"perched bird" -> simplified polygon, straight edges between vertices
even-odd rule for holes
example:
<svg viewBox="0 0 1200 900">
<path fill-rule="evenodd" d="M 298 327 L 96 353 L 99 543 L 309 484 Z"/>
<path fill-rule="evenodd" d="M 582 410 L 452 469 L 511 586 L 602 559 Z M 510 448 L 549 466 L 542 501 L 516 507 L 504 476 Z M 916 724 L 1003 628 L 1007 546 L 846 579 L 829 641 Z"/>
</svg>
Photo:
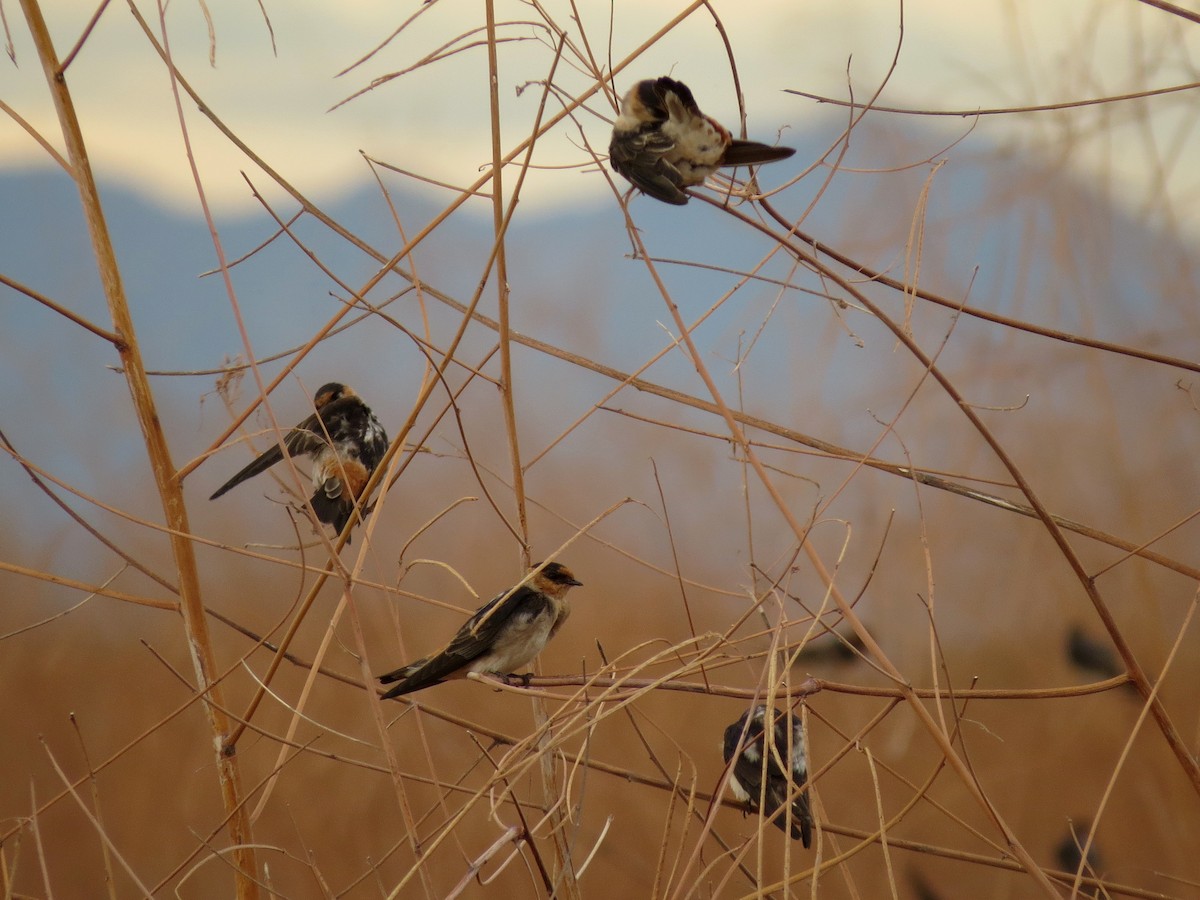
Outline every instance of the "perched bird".
<svg viewBox="0 0 1200 900">
<path fill-rule="evenodd" d="M 1067 651 L 1070 661 L 1080 668 L 1097 674 L 1107 679 L 1123 674 L 1125 670 L 1119 662 L 1111 644 L 1103 643 L 1088 636 L 1080 626 L 1076 625 L 1070 630 L 1067 641 Z"/>
<path fill-rule="evenodd" d="M 718 122 L 701 112 L 689 88 L 680 82 L 664 77 L 640 81 L 629 90 L 622 101 L 620 114 L 615 121 L 609 149 L 610 163 L 613 169 L 646 194 L 666 203 L 684 206 L 689 198 L 680 188 L 701 184 L 720 167 L 757 164 L 785 159 L 793 155 L 794 149 L 732 138 L 730 132 Z"/>
<path fill-rule="evenodd" d="M 1091 828 L 1090 823 L 1083 823 L 1077 830 L 1074 823 L 1068 822 L 1068 831 L 1056 849 L 1056 860 L 1063 871 L 1074 872 L 1083 867 L 1086 873 L 1095 874 L 1103 865 L 1100 853 L 1095 843 L 1090 847 L 1085 861 L 1082 849 Z"/>
<path fill-rule="evenodd" d="M 288 456 L 307 455 L 313 460 L 312 481 L 315 490 L 310 501 L 319 521 L 333 525 L 339 534 L 348 522 L 367 482 L 385 454 L 389 441 L 384 429 L 370 409 L 352 389 L 340 383 L 329 383 L 317 390 L 313 401 L 315 412 L 290 431 L 283 442 Z M 236 474 L 209 498 L 216 499 L 244 481 L 263 472 L 283 459 L 283 452 L 277 442 Z"/>
<path fill-rule="evenodd" d="M 914 871 L 910 871 L 909 875 L 909 879 L 913 889 L 914 900 L 942 900 L 942 895 L 935 890 L 932 885 L 923 878 L 919 872 Z"/>
<path fill-rule="evenodd" d="M 498 595 L 473 614 L 441 651 L 378 677 L 382 684 L 397 683 L 383 695 L 383 699 L 390 699 L 451 679 L 466 677 L 468 673 L 487 673 L 507 676 L 536 657 L 564 623 L 570 611 L 565 597 L 570 588 L 582 585 L 566 567 L 555 562 L 547 562 L 525 582 Z"/>
<path fill-rule="evenodd" d="M 863 641 L 854 631 L 843 635 L 830 631 L 831 640 L 827 641 L 821 640 L 809 642 L 794 660 L 798 663 L 851 662 L 860 660 L 864 651 Z"/>
<path fill-rule="evenodd" d="M 786 806 L 790 795 L 807 783 L 807 758 L 800 720 L 791 714 L 772 711 L 773 723 L 770 731 L 766 732 L 765 719 L 769 710 L 762 704 L 742 714 L 739 720 L 724 730 L 723 755 L 727 765 L 736 757 L 728 783 L 736 798 L 758 811 L 783 831 L 789 831 Z M 807 793 L 795 794 L 791 802 L 790 835 L 792 839 L 801 839 L 806 849 L 810 847 L 813 823 Z"/>
</svg>

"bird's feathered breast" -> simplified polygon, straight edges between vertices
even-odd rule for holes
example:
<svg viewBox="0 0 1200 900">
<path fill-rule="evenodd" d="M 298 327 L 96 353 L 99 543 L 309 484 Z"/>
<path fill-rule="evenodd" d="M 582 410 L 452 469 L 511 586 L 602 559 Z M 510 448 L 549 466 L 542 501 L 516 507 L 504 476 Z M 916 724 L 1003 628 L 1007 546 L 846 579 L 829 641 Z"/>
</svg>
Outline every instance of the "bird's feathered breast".
<svg viewBox="0 0 1200 900">
<path fill-rule="evenodd" d="M 730 144 L 730 135 L 721 125 L 701 112 L 690 90 L 682 83 L 666 77 L 640 81 L 628 92 L 622 103 L 621 114 L 615 122 L 609 152 L 612 167 L 646 193 L 666 202 L 678 205 L 686 204 L 686 197 L 678 188 L 702 183 L 721 163 L 725 149 Z"/>
<path fill-rule="evenodd" d="M 497 598 L 475 614 L 460 633 L 464 647 L 481 665 L 471 667 L 477 671 L 511 672 L 526 664 L 542 650 L 546 643 L 566 619 L 569 609 L 565 603 L 524 585 L 507 598 Z M 502 600 L 498 607 L 493 605 Z"/>
</svg>

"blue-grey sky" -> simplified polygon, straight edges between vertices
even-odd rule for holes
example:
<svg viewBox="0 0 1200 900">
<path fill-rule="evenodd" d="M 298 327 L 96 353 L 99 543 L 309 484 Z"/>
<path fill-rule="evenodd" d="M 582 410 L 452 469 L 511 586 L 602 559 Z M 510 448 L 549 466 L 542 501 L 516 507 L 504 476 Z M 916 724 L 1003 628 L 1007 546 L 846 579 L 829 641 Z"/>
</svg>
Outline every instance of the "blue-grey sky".
<svg viewBox="0 0 1200 900">
<path fill-rule="evenodd" d="M 475 179 L 491 158 L 485 51 L 481 44 L 387 83 L 334 111 L 330 108 L 378 78 L 405 69 L 461 34 L 484 27 L 484 3 L 363 0 L 332 5 L 314 0 L 262 3 L 245 0 L 175 0 L 165 13 L 171 49 L 185 76 L 240 138 L 306 191 L 321 196 L 371 183 L 359 151 L 424 176 L 460 186 Z M 911 0 L 903 5 L 903 47 L 880 103 L 931 109 L 995 107 L 1099 97 L 1188 82 L 1200 27 L 1132 0 L 1058 2 Z M 831 96 L 868 98 L 885 77 L 900 39 L 901 5 L 877 0 L 756 0 L 751 4 L 719 0 L 714 4 L 736 56 L 752 134 L 773 141 L 779 129 L 802 129 L 826 108 L 783 91 L 792 88 Z M 167 204 L 194 207 L 197 199 L 167 76 L 123 1 L 109 5 L 68 74 L 95 167 L 102 176 L 128 181 Z M 1112 179 L 1134 199 L 1164 182 L 1186 227 L 1195 189 L 1197 140 L 1187 93 L 1084 112 L 984 118 L 974 133 L 996 141 L 1045 141 L 1046 153 L 1062 152 L 1063 168 Z M 617 76 L 618 90 L 637 78 L 670 72 L 693 87 L 707 112 L 731 121 L 738 109 L 724 47 L 711 15 L 701 6 Z M 506 151 L 528 134 L 540 97 L 536 86 L 517 97 L 517 85 L 545 78 L 553 53 L 544 27 L 506 25 L 499 70 Z M 659 1 L 609 4 L 579 3 L 588 44 L 596 58 L 618 64 L 690 5 Z M 60 148 L 56 117 L 19 7 L 7 9 L 17 63 L 4 61 L 0 98 Z M 184 100 L 187 128 L 209 202 L 225 210 L 254 204 L 240 173 L 254 166 Z M 554 169 L 531 173 L 523 190 L 525 204 L 576 202 L 606 190 L 594 173 Z M 69 51 L 97 6 L 96 0 L 50 0 L 43 5 L 61 55 Z M 535 165 L 582 166 L 588 161 L 575 128 L 566 122 L 539 144 Z M 13 168 L 47 161 L 46 153 L 6 115 L 0 118 L 0 164 Z M 564 62 L 554 80 L 573 96 L 589 88 L 593 78 Z M 538 14 L 527 4 L 497 0 L 499 22 L 533 22 Z M 584 48 L 568 2 L 551 0 L 542 6 Z M 599 152 L 607 145 L 607 126 L 586 112 L 579 120 Z M 415 15 L 406 30 L 354 70 L 338 77 Z M 138 7 L 157 29 L 157 4 L 140 0 Z M 589 106 L 609 116 L 608 103 L 597 94 Z M 965 134 L 970 121 L 951 119 L 947 125 Z"/>
</svg>

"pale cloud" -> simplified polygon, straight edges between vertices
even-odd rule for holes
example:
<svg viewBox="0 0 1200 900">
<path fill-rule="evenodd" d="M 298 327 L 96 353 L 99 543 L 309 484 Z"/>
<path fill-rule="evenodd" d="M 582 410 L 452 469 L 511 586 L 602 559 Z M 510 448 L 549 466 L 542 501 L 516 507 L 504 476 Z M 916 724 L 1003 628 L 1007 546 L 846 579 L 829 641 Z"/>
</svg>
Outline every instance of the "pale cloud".
<svg viewBox="0 0 1200 900">
<path fill-rule="evenodd" d="M 193 0 L 174 0 L 167 15 L 173 54 L 184 75 L 232 130 L 302 190 L 323 193 L 372 183 L 359 150 L 432 178 L 461 185 L 476 179 L 491 159 L 485 51 L 480 46 L 380 86 L 338 109 L 334 106 L 375 79 L 411 65 L 456 35 L 483 25 L 481 4 L 362 0 L 335 5 L 314 0 L 267 3 L 277 52 L 257 4 L 243 0 L 208 2 L 216 41 L 212 46 L 201 7 Z M 1187 80 L 1187 59 L 1200 29 L 1138 3 L 954 2 L 950 0 L 912 0 L 905 4 L 904 48 L 880 103 L 945 109 L 1055 101 L 1129 91 Z M 899 5 L 871 0 L 826 0 L 822 2 L 728 0 L 715 4 L 735 52 L 752 132 L 770 141 L 780 127 L 798 129 L 829 110 L 783 92 L 786 87 L 844 98 L 849 76 L 857 99 L 868 98 L 888 72 L 899 36 Z M 113 2 L 68 74 L 97 172 L 134 183 L 166 204 L 196 205 L 167 74 L 124 4 Z M 618 89 L 638 78 L 670 71 L 692 86 L 708 111 L 732 121 L 737 108 L 725 50 L 712 17 L 700 8 L 617 77 Z M 533 26 L 509 26 L 501 34 L 525 40 L 502 45 L 500 65 L 504 148 L 527 137 L 541 93 L 535 86 L 516 97 L 516 86 L 545 78 L 553 56 L 547 35 Z M 592 52 L 604 64 L 620 61 L 685 7 L 679 3 L 618 2 L 610 24 L 608 4 L 579 3 Z M 184 98 L 185 115 L 206 191 L 218 208 L 240 208 L 253 202 L 239 172 L 246 170 L 261 184 L 265 177 Z M 58 124 L 22 18 L 8 9 L 19 61 L 0 80 L 0 96 L 58 146 Z M 1114 127 L 1098 141 L 1082 142 L 1064 162 L 1086 174 L 1100 170 L 1135 187 L 1153 177 L 1142 157 L 1148 137 L 1145 127 Z M 561 171 L 531 174 L 524 196 L 528 204 L 548 205 L 603 193 L 596 179 Z M 75 41 L 96 3 L 60 1 L 45 10 L 61 53 Z M 535 164 L 566 165 L 585 162 L 576 129 L 565 124 L 538 146 Z M 9 167 L 45 162 L 45 154 L 7 118 L 0 128 L 0 158 Z M 988 121 L 987 140 L 1050 135 L 1062 122 L 1025 118 Z M 591 85 L 590 78 L 563 62 L 555 81 L 575 94 Z M 409 29 L 360 67 L 337 77 L 423 8 Z M 533 20 L 536 12 L 524 3 L 497 2 L 499 20 Z M 586 114 L 579 118 L 598 152 L 608 143 L 605 123 Z M 1168 100 L 1147 106 L 1173 135 L 1181 126 L 1167 117 Z M 569 24 L 569 5 L 552 1 L 545 5 L 560 23 Z M 1170 171 L 1179 190 L 1191 192 L 1190 173 Z M 144 2 L 138 5 L 157 30 L 156 7 Z M 611 111 L 599 95 L 589 105 L 601 114 Z"/>
</svg>

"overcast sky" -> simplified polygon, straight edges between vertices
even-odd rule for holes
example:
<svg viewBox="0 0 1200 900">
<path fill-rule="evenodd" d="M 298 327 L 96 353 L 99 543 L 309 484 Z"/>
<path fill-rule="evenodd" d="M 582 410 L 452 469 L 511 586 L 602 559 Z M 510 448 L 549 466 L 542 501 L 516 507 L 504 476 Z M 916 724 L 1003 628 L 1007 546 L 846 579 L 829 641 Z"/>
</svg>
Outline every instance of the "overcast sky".
<svg viewBox="0 0 1200 900">
<path fill-rule="evenodd" d="M 180 68 L 217 114 L 248 144 L 304 190 L 320 196 L 373 183 L 358 151 L 457 186 L 471 182 L 491 158 L 485 50 L 481 45 L 387 83 L 333 111 L 332 107 L 381 76 L 404 69 L 461 33 L 484 25 L 484 2 L 444 0 L 423 7 L 417 0 L 262 0 L 274 37 L 254 0 L 208 0 L 213 42 L 199 0 L 175 0 L 166 12 L 171 49 Z M 933 109 L 983 108 L 1099 97 L 1197 80 L 1189 62 L 1200 39 L 1200 26 L 1132 0 L 912 0 L 904 4 L 903 48 L 880 104 Z M 900 5 L 883 0 L 716 0 L 743 78 L 750 136 L 783 141 L 829 109 L 784 92 L 785 87 L 845 98 L 848 76 L 860 100 L 874 92 L 892 61 L 900 35 Z M 95 168 L 102 177 L 127 179 L 166 203 L 195 210 L 196 192 L 186 160 L 168 78 L 123 0 L 114 0 L 68 73 Z M 970 139 L 1000 141 L 1045 139 L 1052 154 L 1056 136 L 1071 131 L 1079 140 L 1061 162 L 1074 171 L 1115 177 L 1137 205 L 1147 186 L 1162 181 L 1187 216 L 1198 175 L 1194 92 L 1081 112 L 986 118 Z M 703 7 L 616 77 L 621 91 L 635 79 L 669 72 L 692 86 L 706 111 L 726 120 L 736 119 L 736 100 L 721 38 Z M 527 134 L 541 97 L 536 86 L 517 97 L 517 85 L 545 78 L 553 56 L 544 28 L 509 24 L 499 64 L 506 151 Z M 618 63 L 688 5 L 682 2 L 616 1 L 614 10 L 606 3 L 580 2 L 587 38 L 596 57 Z M 0 98 L 61 148 L 57 122 L 20 7 L 11 1 L 5 7 L 17 62 L 3 61 Z M 239 173 L 254 167 L 185 100 L 187 122 L 209 200 L 227 211 L 254 204 Z M 536 208 L 604 195 L 596 174 L 558 171 L 532 176 L 522 196 Z M 54 39 L 62 56 L 74 44 L 97 5 L 95 0 L 43 0 Z M 1 116 L 0 165 L 15 167 L 47 162 L 47 156 L 18 124 Z M 564 123 L 540 145 L 535 164 L 565 165 L 585 163 L 575 128 Z M 573 95 L 589 88 L 593 79 L 563 62 L 554 81 Z M 527 4 L 496 0 L 500 22 L 538 18 Z M 607 146 L 607 125 L 586 113 L 579 120 L 599 152 Z M 550 0 L 543 7 L 581 43 L 567 3 Z M 369 62 L 339 77 L 417 12 L 420 16 Z M 138 6 L 157 30 L 157 6 L 140 0 Z M 599 95 L 589 103 L 598 113 L 612 114 Z M 970 123 L 955 118 L 944 126 L 966 132 Z"/>
</svg>

